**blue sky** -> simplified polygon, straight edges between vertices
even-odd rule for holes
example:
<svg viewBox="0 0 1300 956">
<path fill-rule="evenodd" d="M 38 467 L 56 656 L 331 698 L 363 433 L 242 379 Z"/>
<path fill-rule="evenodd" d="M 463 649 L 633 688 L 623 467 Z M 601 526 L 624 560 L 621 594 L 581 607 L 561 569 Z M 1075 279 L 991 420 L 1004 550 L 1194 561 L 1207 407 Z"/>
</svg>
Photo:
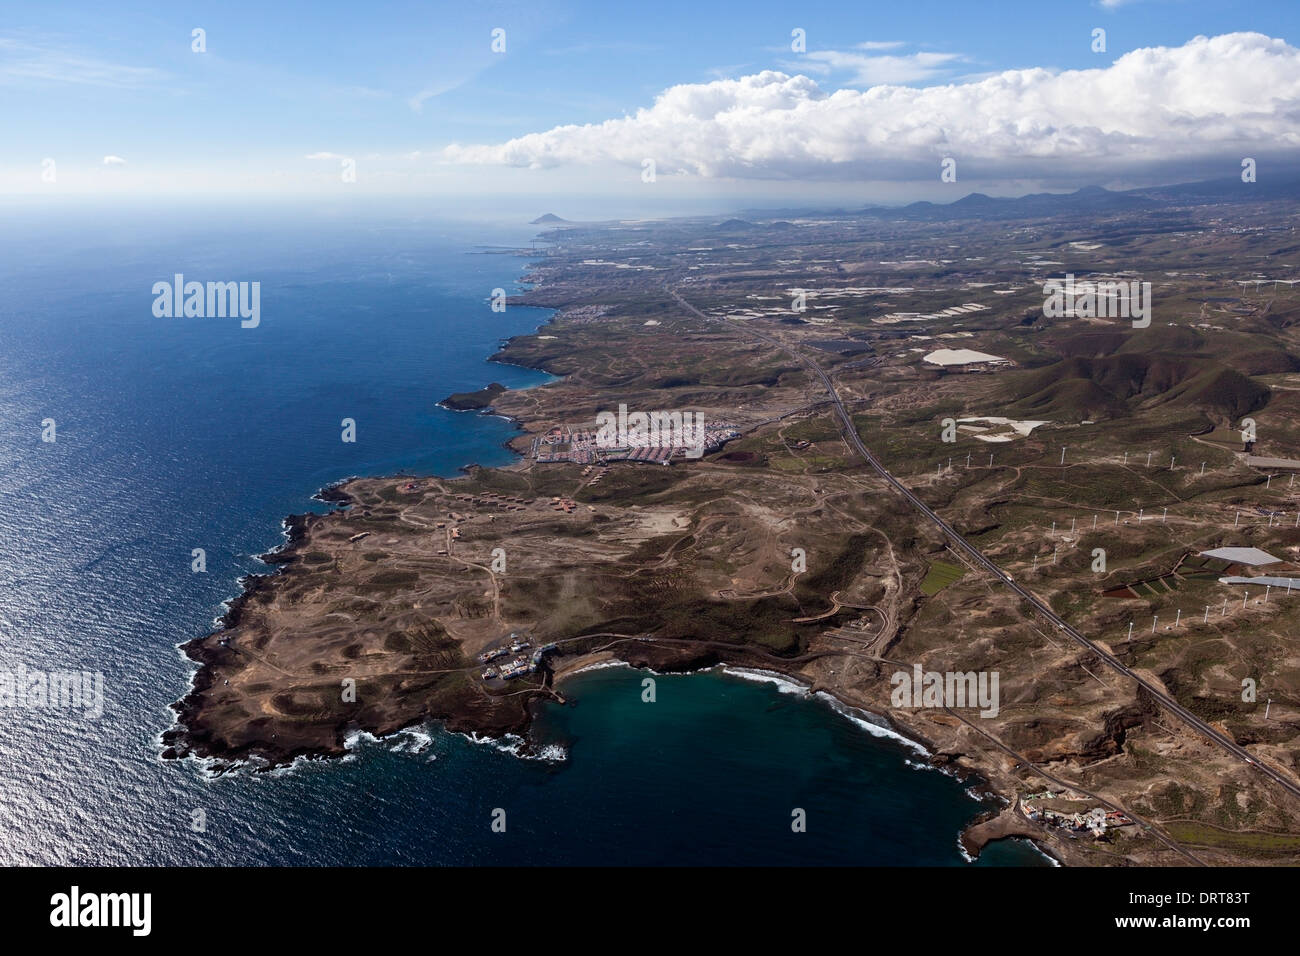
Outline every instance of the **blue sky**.
<svg viewBox="0 0 1300 956">
<path fill-rule="evenodd" d="M 556 136 L 565 158 L 540 171 L 535 150 L 514 163 L 478 156 L 472 163 L 450 163 L 443 150 L 450 144 L 493 146 L 569 124 L 599 124 L 650 107 L 662 90 L 693 83 L 709 96 L 710 84 L 773 70 L 811 78 L 821 95 L 883 83 L 915 87 L 972 83 L 1006 69 L 1097 70 L 1135 48 L 1181 46 L 1193 38 L 1251 31 L 1294 42 L 1300 5 L 1292 2 L 1233 3 L 1226 0 L 1133 0 L 1129 2 L 895 2 L 809 3 L 532 3 L 237 2 L 197 4 L 8 3 L 0 20 L 0 192 L 28 194 L 54 185 L 67 192 L 313 192 L 334 189 L 344 157 L 355 161 L 357 190 L 393 194 L 634 188 L 636 162 L 610 147 L 592 167 L 582 162 L 579 148 Z M 828 188 L 817 164 L 765 169 L 765 157 L 701 176 L 701 158 L 648 140 L 644 152 L 662 152 L 668 180 L 678 187 L 798 197 Z M 828 164 L 840 189 L 866 155 Z M 988 163 L 981 182 L 1027 183 Z M 791 30 L 806 30 L 807 52 L 791 51 Z M 193 28 L 206 31 L 206 53 L 191 52 Z M 1106 53 L 1091 50 L 1093 29 L 1106 29 Z M 493 28 L 505 29 L 505 53 L 491 51 Z M 46 158 L 57 164 L 56 184 L 39 178 Z M 899 182 L 913 175 L 890 170 L 882 179 Z M 547 143 L 541 166 L 557 147 Z"/>
</svg>

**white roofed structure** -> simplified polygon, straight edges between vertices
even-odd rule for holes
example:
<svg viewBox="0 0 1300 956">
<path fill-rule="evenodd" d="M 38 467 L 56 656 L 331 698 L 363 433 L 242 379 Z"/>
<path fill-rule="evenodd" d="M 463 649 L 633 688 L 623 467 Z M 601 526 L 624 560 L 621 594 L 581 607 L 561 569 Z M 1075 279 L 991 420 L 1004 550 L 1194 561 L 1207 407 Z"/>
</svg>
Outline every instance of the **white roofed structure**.
<svg viewBox="0 0 1300 956">
<path fill-rule="evenodd" d="M 1200 553 L 1201 556 L 1215 558 L 1243 565 L 1260 566 L 1277 563 L 1281 560 L 1257 548 L 1249 547 L 1224 547 Z"/>
<path fill-rule="evenodd" d="M 986 363 L 998 363 L 1007 362 L 1004 358 L 968 349 L 939 349 L 924 356 L 924 361 L 941 366 L 953 366 Z"/>
</svg>

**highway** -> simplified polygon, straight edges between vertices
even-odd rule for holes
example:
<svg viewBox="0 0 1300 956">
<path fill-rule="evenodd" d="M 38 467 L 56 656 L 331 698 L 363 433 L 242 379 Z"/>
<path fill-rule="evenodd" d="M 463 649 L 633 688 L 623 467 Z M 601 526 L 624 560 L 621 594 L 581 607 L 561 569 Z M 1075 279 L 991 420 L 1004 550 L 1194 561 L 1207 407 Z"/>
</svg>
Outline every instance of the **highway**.
<svg viewBox="0 0 1300 956">
<path fill-rule="evenodd" d="M 747 325 L 743 326 L 707 316 L 684 300 L 676 291 L 670 289 L 671 296 L 684 308 L 705 321 L 749 334 L 780 350 L 798 362 L 821 382 L 828 394 L 842 433 L 848 445 L 916 509 L 943 531 L 946 537 L 973 561 L 987 570 L 1029 604 L 1058 631 L 1095 655 L 1116 673 L 1135 682 L 1155 701 L 1185 724 L 1280 786 L 1294 796 L 1300 797 L 1300 787 L 1289 777 L 1256 759 L 1249 751 L 1201 719 L 1090 640 L 1060 617 L 1043 601 L 1000 569 L 997 564 L 968 542 L 880 463 L 862 441 L 829 376 L 816 362 L 775 337 Z"/>
</svg>

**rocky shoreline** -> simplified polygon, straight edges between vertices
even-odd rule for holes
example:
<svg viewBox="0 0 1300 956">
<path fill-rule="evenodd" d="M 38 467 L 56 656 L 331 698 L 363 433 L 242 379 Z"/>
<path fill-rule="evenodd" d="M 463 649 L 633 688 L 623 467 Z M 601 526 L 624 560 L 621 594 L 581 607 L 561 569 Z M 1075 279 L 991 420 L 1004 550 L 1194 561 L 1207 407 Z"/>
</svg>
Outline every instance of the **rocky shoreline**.
<svg viewBox="0 0 1300 956">
<path fill-rule="evenodd" d="M 220 618 L 221 630 L 182 643 L 181 651 L 198 665 L 188 693 L 173 706 L 177 723 L 162 735 L 164 760 L 192 756 L 229 768 L 250 761 L 267 769 L 288 764 L 299 758 L 336 757 L 346 753 L 344 742 L 353 733 L 361 730 L 381 738 L 434 720 L 448 731 L 500 737 L 510 734 L 526 736 L 539 701 L 559 697 L 552 685 L 527 695 L 519 708 L 491 712 L 490 717 L 431 706 L 385 719 L 340 721 L 332 737 L 311 742 L 260 739 L 233 746 L 220 742 L 204 723 L 203 705 L 220 672 L 237 664 L 238 652 L 224 641 L 222 636 L 242 626 L 251 607 L 273 591 L 286 570 L 300 562 L 314 528 L 331 516 L 309 513 L 290 516 L 285 522 L 285 542 L 260 558 L 276 570 L 240 579 L 241 591 Z M 755 656 L 742 650 L 720 650 L 705 643 L 672 645 L 626 642 L 603 653 L 631 666 L 663 672 L 690 673 L 723 664 L 761 668 L 802 683 L 809 681 L 801 660 L 784 669 L 779 658 Z M 996 793 L 998 789 L 978 770 L 957 762 L 956 758 L 912 728 L 857 701 L 846 700 L 834 687 L 814 683 L 814 688 L 837 699 L 843 707 L 866 711 L 923 747 L 934 767 L 973 781 L 974 788 Z M 454 410 L 484 410 L 512 391 L 493 382 L 479 391 L 450 396 L 439 404 Z M 355 478 L 323 488 L 315 497 L 346 512 L 358 504 L 350 490 Z M 961 836 L 962 844 L 973 855 L 991 839 L 998 839 L 981 815 Z M 564 373 L 526 355 L 514 362 L 562 377 Z M 529 336 L 511 338 L 490 360 L 502 360 L 512 344 Z M 565 661 L 565 672 L 581 668 L 583 657 Z M 550 292 L 544 298 L 546 307 L 562 307 Z M 507 416 L 523 431 L 527 425 L 516 416 Z M 561 310 L 538 327 L 542 329 L 563 314 Z M 1005 836 L 1024 837 L 1026 833 L 1008 831 Z"/>
<path fill-rule="evenodd" d="M 489 411 L 494 400 L 507 390 L 506 386 L 494 382 L 477 391 L 452 394 L 437 404 L 452 411 Z"/>
</svg>

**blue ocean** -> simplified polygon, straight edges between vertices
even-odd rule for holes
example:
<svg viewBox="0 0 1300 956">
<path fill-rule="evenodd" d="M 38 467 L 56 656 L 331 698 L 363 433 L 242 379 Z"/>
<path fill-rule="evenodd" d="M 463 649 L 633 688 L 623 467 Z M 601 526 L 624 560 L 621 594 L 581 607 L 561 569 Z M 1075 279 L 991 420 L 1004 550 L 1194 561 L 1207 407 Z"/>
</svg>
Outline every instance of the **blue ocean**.
<svg viewBox="0 0 1300 956">
<path fill-rule="evenodd" d="M 195 761 L 161 761 L 158 735 L 173 723 L 169 705 L 186 693 L 193 669 L 176 645 L 210 630 L 244 575 L 269 570 L 254 557 L 280 544 L 284 516 L 322 507 L 311 495 L 347 476 L 407 472 L 453 475 L 466 463 L 505 464 L 513 426 L 499 418 L 441 410 L 439 399 L 495 381 L 517 388 L 541 384 L 545 374 L 484 361 L 504 338 L 533 331 L 550 313 L 521 307 L 490 311 L 493 288 L 516 289 L 527 260 L 505 251 L 527 246 L 537 231 L 525 221 L 471 224 L 440 219 L 436 209 L 284 205 L 267 208 L 19 208 L 7 212 L 0 248 L 0 670 L 102 672 L 105 713 L 96 719 L 60 708 L 0 708 L 0 862 L 11 864 L 830 864 L 967 865 L 956 843 L 960 828 L 985 808 L 965 784 L 925 766 L 900 742 L 873 734 L 826 704 L 773 683 L 716 672 L 660 678 L 655 707 L 640 702 L 640 674 L 624 667 L 590 671 L 563 685 L 573 706 L 548 705 L 536 727 L 540 758 L 522 759 L 510 743 L 474 741 L 430 727 L 384 740 L 360 739 L 343 760 L 300 762 L 288 770 L 211 776 Z M 155 318 L 151 287 L 179 273 L 194 281 L 259 281 L 261 322 L 249 330 L 236 318 Z M 1023 842 L 988 847 L 976 865 L 1041 865 L 1046 859 Z M 339 440 L 345 417 L 356 421 L 356 443 Z M 791 831 L 792 808 L 806 811 L 807 831 Z M 206 551 L 206 573 L 190 569 L 195 548 Z M 496 809 L 506 811 L 506 832 L 490 828 Z"/>
</svg>

